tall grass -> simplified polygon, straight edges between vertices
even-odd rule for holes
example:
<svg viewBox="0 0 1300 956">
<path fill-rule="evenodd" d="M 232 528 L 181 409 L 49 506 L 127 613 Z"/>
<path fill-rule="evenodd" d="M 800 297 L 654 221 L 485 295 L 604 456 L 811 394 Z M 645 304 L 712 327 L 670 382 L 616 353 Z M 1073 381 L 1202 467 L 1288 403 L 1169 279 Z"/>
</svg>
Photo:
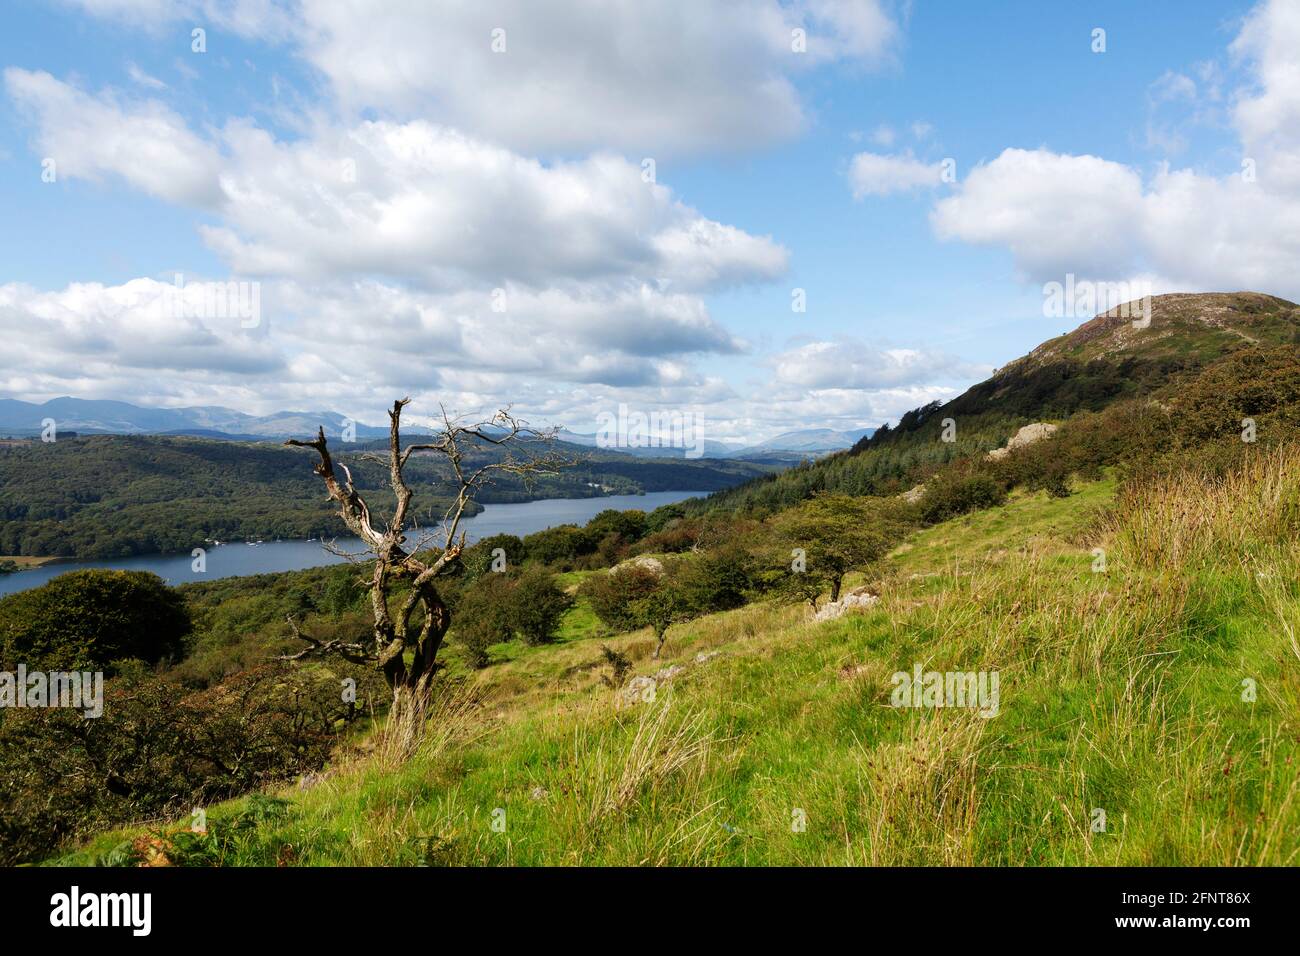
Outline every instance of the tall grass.
<svg viewBox="0 0 1300 956">
<path fill-rule="evenodd" d="M 1300 449 L 1293 445 L 1282 445 L 1249 458 L 1237 469 L 1221 476 L 1205 476 L 1192 469 L 1128 484 L 1122 497 L 1117 539 L 1132 560 L 1143 566 L 1183 568 L 1228 557 L 1239 560 L 1267 545 L 1295 541 L 1300 530 Z"/>
</svg>

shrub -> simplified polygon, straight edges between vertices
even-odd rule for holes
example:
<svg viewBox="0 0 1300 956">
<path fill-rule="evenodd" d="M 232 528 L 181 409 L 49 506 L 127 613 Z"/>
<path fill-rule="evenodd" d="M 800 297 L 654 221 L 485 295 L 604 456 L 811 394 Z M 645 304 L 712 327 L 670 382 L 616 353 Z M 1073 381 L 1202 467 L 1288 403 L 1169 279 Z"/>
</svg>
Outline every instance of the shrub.
<svg viewBox="0 0 1300 956">
<path fill-rule="evenodd" d="M 182 597 L 152 573 L 102 570 L 82 570 L 60 575 L 42 586 L 0 599 L 0 662 L 11 671 L 19 662 L 48 669 L 108 669 L 111 662 L 133 658 L 152 663 L 178 656 L 193 625 Z"/>
<path fill-rule="evenodd" d="M 504 573 L 486 573 L 462 590 L 457 597 L 453 610 L 452 625 L 452 637 L 463 649 L 467 664 L 476 669 L 482 669 L 490 663 L 489 647 L 511 639 L 511 630 L 508 620 L 509 581 Z"/>
<path fill-rule="evenodd" d="M 964 475 L 947 473 L 936 476 L 928 483 L 920 505 L 921 518 L 928 523 L 936 523 L 959 515 L 1000 505 L 1006 501 L 1006 488 L 991 475 L 981 471 Z"/>
<path fill-rule="evenodd" d="M 585 526 L 585 530 L 592 540 L 597 540 L 610 533 L 616 533 L 630 543 L 644 536 L 647 530 L 647 516 L 643 511 L 637 510 L 622 511 L 613 509 L 606 509 L 593 517 Z"/>
<path fill-rule="evenodd" d="M 366 587 L 359 579 L 355 568 L 349 567 L 334 572 L 327 582 L 322 603 L 323 608 L 336 618 L 360 605 L 368 592 Z"/>
<path fill-rule="evenodd" d="M 152 675 L 137 663 L 122 667 L 121 675 L 106 683 L 103 716 L 90 720 L 70 709 L 18 710 L 5 714 L 0 731 L 0 864 L 13 864 L 46 856 L 68 837 L 148 817 L 179 814 L 321 766 L 327 758 L 340 723 L 348 717 L 337 674 L 323 668 L 301 669 L 270 665 L 246 671 L 226 683 L 198 694 L 187 694 L 179 685 Z"/>
<path fill-rule="evenodd" d="M 636 601 L 649 595 L 659 586 L 660 573 L 651 568 L 633 563 L 616 568 L 608 572 L 595 574 L 584 580 L 579 593 L 587 599 L 599 620 L 608 627 L 617 632 L 631 630 L 644 626 L 632 607 Z"/>
<path fill-rule="evenodd" d="M 498 534 L 484 538 L 465 550 L 462 555 L 461 561 L 466 571 L 468 579 L 472 581 L 489 572 L 494 572 L 494 562 L 497 557 L 504 557 L 504 566 L 507 570 L 522 566 L 526 557 L 526 550 L 523 540 L 515 535 L 505 534 Z M 500 555 L 494 555 L 499 549 Z"/>
<path fill-rule="evenodd" d="M 883 558 L 908 527 L 906 507 L 894 500 L 821 493 L 797 506 L 780 513 L 771 519 L 775 552 L 771 559 L 774 566 L 782 569 L 781 586 L 791 595 L 814 604 L 823 589 L 829 589 L 831 600 L 837 600 L 844 576 L 851 571 L 863 568 Z"/>
<path fill-rule="evenodd" d="M 653 533 L 662 530 L 670 523 L 685 516 L 686 508 L 680 502 L 661 506 L 653 510 L 646 518 L 645 533 Z"/>
<path fill-rule="evenodd" d="M 642 539 L 635 550 L 641 554 L 664 553 L 679 553 L 691 550 L 698 545 L 704 532 L 704 522 L 698 518 L 678 518 L 670 521 L 664 527 Z"/>
<path fill-rule="evenodd" d="M 632 661 L 628 656 L 603 644 L 601 648 L 603 661 L 609 665 L 611 669 L 610 675 L 603 677 L 603 681 L 609 686 L 617 688 L 622 686 L 632 666 Z"/>
<path fill-rule="evenodd" d="M 750 556 L 740 549 L 733 548 L 715 552 L 707 552 L 675 564 L 672 569 L 672 577 L 680 591 L 685 605 L 696 613 L 703 614 L 737 608 L 745 604 L 751 587 Z"/>
<path fill-rule="evenodd" d="M 567 570 L 572 568 L 573 564 L 577 558 L 594 550 L 596 541 L 585 531 L 572 524 L 556 526 L 527 536 L 522 540 L 527 559 L 544 564 L 556 564 Z"/>
<path fill-rule="evenodd" d="M 507 626 L 521 635 L 528 645 L 546 644 L 553 639 L 563 616 L 573 605 L 573 598 L 559 587 L 554 574 L 542 568 L 530 567 L 522 572 L 511 584 L 507 592 L 504 619 Z"/>
<path fill-rule="evenodd" d="M 593 554 L 589 555 L 584 563 L 587 569 L 606 568 L 616 565 L 626 558 L 629 554 L 632 540 L 617 532 L 608 532 L 601 538 Z"/>
</svg>

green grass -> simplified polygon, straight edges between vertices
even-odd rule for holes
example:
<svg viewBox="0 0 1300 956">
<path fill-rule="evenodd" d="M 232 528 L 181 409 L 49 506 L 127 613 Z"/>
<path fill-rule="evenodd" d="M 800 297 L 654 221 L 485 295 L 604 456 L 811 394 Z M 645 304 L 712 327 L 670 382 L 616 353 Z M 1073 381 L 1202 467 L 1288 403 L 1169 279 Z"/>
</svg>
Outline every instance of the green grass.
<svg viewBox="0 0 1300 956">
<path fill-rule="evenodd" d="M 1295 550 L 1300 463 L 1291 457 L 1268 465 L 1236 486 L 1210 489 L 1172 480 L 1108 520 L 1099 516 L 1116 494 L 1111 481 L 1086 485 L 1066 500 L 1022 494 L 996 509 L 921 531 L 874 574 L 883 598 L 870 612 L 814 624 L 805 608 L 757 604 L 671 628 L 663 661 L 651 661 L 648 633 L 605 636 L 581 602 L 571 611 L 559 641 L 541 648 L 510 648 L 459 697 L 445 700 L 417 757 L 399 765 L 365 749 L 344 757 L 311 789 L 283 788 L 284 812 L 262 813 L 247 797 L 210 809 L 210 834 L 170 851 L 179 862 L 274 865 L 396 864 L 1159 865 L 1293 864 L 1300 853 L 1300 651 L 1292 624 L 1300 614 L 1300 557 Z M 890 707 L 891 674 L 920 663 L 928 670 L 998 671 L 1001 710 L 988 720 L 962 708 L 908 709 Z M 675 664 L 684 669 L 649 701 L 619 707 L 598 649 L 603 641 L 629 654 L 641 676 Z M 139 828 L 103 835 L 60 862 L 104 861 Z M 1093 546 L 1106 548 L 1107 569 L 1093 573 Z M 1258 688 L 1253 704 L 1241 698 L 1247 678 Z M 1092 827 L 1097 809 L 1105 812 L 1105 831 Z"/>
<path fill-rule="evenodd" d="M 972 513 L 920 531 L 895 551 L 896 566 L 903 570 L 922 572 L 958 562 L 966 563 L 1000 559 L 1013 551 L 1022 552 L 1035 548 L 1072 549 L 1086 539 L 1113 499 L 1115 492 L 1115 480 L 1076 483 L 1076 492 L 1066 499 L 1052 499 L 1044 492 L 1014 491 L 1003 507 Z"/>
</svg>

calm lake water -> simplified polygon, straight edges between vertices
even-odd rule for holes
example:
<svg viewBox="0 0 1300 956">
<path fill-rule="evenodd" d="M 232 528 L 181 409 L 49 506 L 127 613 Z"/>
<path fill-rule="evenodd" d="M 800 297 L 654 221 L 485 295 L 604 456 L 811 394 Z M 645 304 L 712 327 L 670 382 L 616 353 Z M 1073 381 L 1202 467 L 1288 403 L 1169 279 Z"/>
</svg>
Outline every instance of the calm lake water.
<svg viewBox="0 0 1300 956">
<path fill-rule="evenodd" d="M 89 567 L 154 572 L 173 585 L 202 580 L 212 580 L 226 577 L 296 570 L 343 562 L 341 558 L 326 552 L 319 541 L 272 541 L 252 546 L 240 541 L 206 549 L 206 574 L 194 573 L 191 555 L 146 555 L 116 559 L 62 562 L 0 576 L 0 596 L 35 587 L 62 573 Z M 650 511 L 663 505 L 708 493 L 693 491 L 670 491 L 633 495 L 625 495 L 580 499 L 548 499 L 516 504 L 487 504 L 481 513 L 461 521 L 470 543 L 501 532 L 521 536 L 562 524 L 582 524 L 605 509 Z M 361 551 L 359 539 L 341 538 L 333 543 L 346 551 Z"/>
</svg>

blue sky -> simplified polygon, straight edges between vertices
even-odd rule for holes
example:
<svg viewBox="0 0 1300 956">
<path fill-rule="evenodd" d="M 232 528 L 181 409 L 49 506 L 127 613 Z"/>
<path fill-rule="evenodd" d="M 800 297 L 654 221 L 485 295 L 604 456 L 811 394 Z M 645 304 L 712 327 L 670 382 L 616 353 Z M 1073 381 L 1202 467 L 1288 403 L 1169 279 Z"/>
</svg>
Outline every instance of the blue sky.
<svg viewBox="0 0 1300 956">
<path fill-rule="evenodd" d="M 0 396 L 37 400 L 68 394 L 157 405 L 222 404 L 252 412 L 327 407 L 373 422 L 398 393 L 472 410 L 509 402 L 530 418 L 585 429 L 614 406 L 695 411 L 718 439 L 756 440 L 796 426 L 874 426 L 932 398 L 946 398 L 1084 317 L 1044 317 L 1044 282 L 1082 280 L 1144 282 L 1156 292 L 1250 288 L 1300 299 L 1300 87 L 1292 60 L 1300 35 L 1300 3 L 895 3 L 855 0 L 547 4 L 544 17 L 523 0 L 461 4 L 179 0 L 17 0 L 0 35 L 0 319 L 15 347 L 0 363 Z M 257 283 L 258 321 L 202 305 L 202 281 Z M 176 272 L 185 275 L 192 309 L 164 309 Z M 206 52 L 192 51 L 193 28 L 205 29 Z M 805 290 L 806 312 L 791 311 L 794 289 Z M 806 50 L 790 50 L 794 30 L 806 31 Z M 955 182 L 936 173 L 950 159 Z"/>
</svg>

